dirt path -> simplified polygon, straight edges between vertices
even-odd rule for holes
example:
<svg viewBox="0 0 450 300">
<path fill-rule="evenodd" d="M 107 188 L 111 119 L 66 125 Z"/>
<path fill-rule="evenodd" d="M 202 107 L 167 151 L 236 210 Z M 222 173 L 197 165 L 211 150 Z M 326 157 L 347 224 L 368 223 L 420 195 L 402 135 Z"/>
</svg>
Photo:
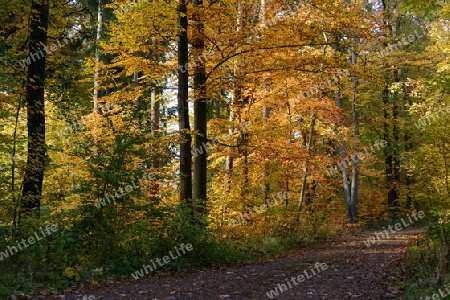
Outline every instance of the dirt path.
<svg viewBox="0 0 450 300">
<path fill-rule="evenodd" d="M 79 287 L 46 296 L 43 295 L 33 299 L 63 299 L 68 300 L 83 299 L 95 299 L 91 295 L 98 299 L 106 299 L 110 300 L 121 299 L 133 300 L 137 299 L 170 300 L 263 299 L 271 299 L 268 294 L 272 290 L 271 298 L 278 299 L 395 299 L 398 294 L 393 283 L 404 276 L 403 268 L 400 262 L 408 245 L 418 240 L 422 232 L 420 229 L 407 228 L 378 241 L 369 247 L 364 244 L 368 237 L 373 237 L 374 232 L 367 232 L 321 243 L 314 246 L 302 249 L 290 255 L 276 258 L 261 262 L 229 267 L 182 272 L 175 274 L 157 274 L 137 280 L 111 281 L 103 283 L 97 287 Z"/>
</svg>

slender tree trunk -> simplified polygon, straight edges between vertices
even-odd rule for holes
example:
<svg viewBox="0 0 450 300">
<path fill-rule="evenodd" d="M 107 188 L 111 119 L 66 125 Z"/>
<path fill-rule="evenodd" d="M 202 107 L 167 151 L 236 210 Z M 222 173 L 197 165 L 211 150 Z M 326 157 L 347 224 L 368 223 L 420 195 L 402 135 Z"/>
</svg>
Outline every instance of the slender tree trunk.
<svg viewBox="0 0 450 300">
<path fill-rule="evenodd" d="M 409 170 L 405 170 L 405 176 L 406 196 L 406 200 L 405 207 L 407 210 L 411 209 L 412 205 L 412 190 L 413 178 L 408 171 Z M 405 143 L 405 152 L 408 153 L 413 150 L 413 146 L 410 140 L 410 137 L 408 133 L 405 133 L 404 137 Z"/>
<path fill-rule="evenodd" d="M 100 68 L 101 60 L 101 55 L 99 47 L 99 43 L 102 38 L 104 29 L 104 24 L 102 0 L 98 0 L 97 21 L 96 45 L 95 60 L 94 86 L 94 114 L 97 115 L 100 111 L 99 99 L 102 97 L 102 92 L 100 89 L 101 81 L 100 83 L 101 71 L 101 66 Z"/>
<path fill-rule="evenodd" d="M 289 200 L 290 182 L 290 175 L 291 171 L 288 169 L 290 168 L 286 168 L 284 173 L 285 173 L 284 179 L 285 181 L 284 193 L 285 201 L 285 207 L 287 208 L 289 204 Z M 286 102 L 288 116 L 289 124 L 293 125 L 292 124 L 292 117 L 291 108 L 289 102 Z M 291 129 L 290 128 L 289 134 L 289 138 L 291 143 L 294 141 L 293 137 L 293 133 Z"/>
<path fill-rule="evenodd" d="M 443 136 L 442 138 L 442 149 L 441 154 L 443 158 L 444 163 L 445 175 L 445 184 L 447 196 L 448 197 L 450 198 L 450 184 L 449 171 L 448 150 L 449 150 L 446 146 L 447 143 L 448 145 L 448 140 L 447 142 Z M 450 247 L 449 250 L 450 252 Z"/>
<path fill-rule="evenodd" d="M 102 0 L 98 0 L 97 13 L 97 25 L 96 40 L 95 61 L 93 105 L 94 132 L 97 132 L 98 124 L 98 118 L 102 113 L 102 109 L 100 101 L 103 95 L 101 88 L 101 80 L 102 72 L 101 67 L 102 57 L 99 44 L 103 36 L 104 28 L 104 24 L 103 5 Z M 101 185 L 101 178 L 98 176 L 96 176 L 95 181 L 95 191 L 97 199 L 99 200 L 103 197 L 104 189 Z M 100 157 L 102 154 L 99 148 L 100 139 L 98 134 L 95 133 L 94 138 L 94 155 Z M 96 167 L 100 170 L 104 168 L 101 162 Z"/>
<path fill-rule="evenodd" d="M 316 192 L 317 184 L 315 180 L 312 180 L 308 185 L 306 192 L 305 199 L 306 209 L 309 213 L 313 213 L 314 211 L 312 208 L 316 194 Z"/>
<path fill-rule="evenodd" d="M 27 114 L 28 143 L 27 164 L 25 170 L 21 200 L 21 205 L 19 215 L 19 223 L 25 217 L 30 217 L 39 218 L 46 158 L 45 129 L 45 83 L 46 61 L 45 55 L 41 55 L 44 51 L 41 46 L 47 44 L 47 32 L 49 20 L 49 4 L 48 0 L 39 1 L 32 0 L 31 5 L 31 11 L 32 15 L 30 25 L 29 50 L 29 55 L 33 58 L 33 62 L 28 66 L 26 92 Z"/>
<path fill-rule="evenodd" d="M 343 187 L 345 200 L 348 207 L 348 203 L 351 203 L 351 188 L 349 175 L 348 166 L 348 162 L 346 159 L 347 156 L 345 148 L 343 143 L 341 141 L 339 146 L 340 150 L 340 155 L 343 159 L 341 166 L 342 165 Z M 343 109 L 343 105 L 341 97 L 340 97 L 339 93 L 335 93 L 335 100 L 338 108 Z M 349 211 L 347 208 L 347 219 L 351 219 L 351 214 L 350 216 Z"/>
<path fill-rule="evenodd" d="M 353 149 L 353 153 L 355 153 L 353 156 L 352 175 L 351 185 L 350 202 L 347 206 L 347 214 L 349 217 L 348 221 L 351 225 L 357 223 L 358 192 L 359 184 L 359 159 L 357 153 L 359 153 L 360 141 L 359 119 L 357 109 L 357 95 L 358 81 L 354 76 L 352 79 L 353 87 L 353 93 L 352 108 L 353 118 L 354 134 L 353 138 L 354 142 Z M 352 51 L 352 64 L 355 65 L 356 63 L 356 53 Z"/>
<path fill-rule="evenodd" d="M 151 132 L 153 137 L 159 136 L 160 111 L 160 98 L 162 95 L 162 87 L 155 87 L 155 90 L 151 98 Z M 152 168 L 153 172 L 158 172 L 160 167 L 160 161 L 158 151 L 154 149 L 158 146 L 152 145 L 153 149 L 152 150 Z M 153 199 L 156 201 L 159 199 L 159 189 L 160 189 L 159 185 L 158 180 L 153 180 L 150 184 L 150 191 Z"/>
<path fill-rule="evenodd" d="M 239 109 L 236 104 L 240 100 L 242 93 L 241 94 L 240 77 L 238 74 L 239 70 L 238 62 L 236 58 L 233 67 L 233 80 L 234 86 L 233 88 L 229 106 L 230 112 L 228 120 L 229 120 L 230 126 L 228 129 L 228 133 L 231 137 L 233 134 L 233 130 L 234 130 L 232 125 L 235 120 L 236 116 L 235 110 Z M 228 195 L 230 192 L 232 180 L 232 174 L 234 159 L 232 155 L 228 155 L 226 158 L 225 168 L 226 182 L 227 186 L 226 189 Z M 237 0 L 237 13 L 236 32 L 239 33 L 242 29 L 243 8 L 240 0 Z"/>
<path fill-rule="evenodd" d="M 387 198 L 389 210 L 389 214 L 391 221 L 397 220 L 400 207 L 399 204 L 399 197 L 398 186 L 400 182 L 399 140 L 398 115 L 398 105 L 395 98 L 391 102 L 390 100 L 391 96 L 389 90 L 389 85 L 392 83 L 389 81 L 390 75 L 389 69 L 386 65 L 387 70 L 385 76 L 385 86 L 383 91 L 384 117 L 384 139 L 388 142 L 388 146 L 384 148 L 385 160 L 385 169 L 388 193 Z M 390 36 L 394 38 L 394 33 L 391 21 L 389 17 L 390 11 L 391 1 L 382 0 L 381 3 L 383 7 L 384 23 L 387 27 Z M 394 71 L 394 80 L 398 82 L 399 80 L 397 71 Z M 390 132 L 390 123 L 392 123 L 392 136 Z M 392 114 L 388 111 L 392 106 Z"/>
<path fill-rule="evenodd" d="M 264 162 L 263 178 L 262 187 L 262 203 L 267 203 L 269 197 L 270 191 L 270 182 L 266 179 L 269 175 L 270 166 L 269 162 Z M 266 4 L 265 0 L 261 0 L 260 5 L 261 5 L 260 16 L 260 21 L 262 26 L 266 26 Z M 264 121 L 267 122 L 267 121 L 270 116 L 270 107 L 265 105 L 263 107 L 263 113 Z"/>
<path fill-rule="evenodd" d="M 410 174 L 409 170 L 405 170 L 405 175 L 406 197 L 406 202 L 405 207 L 407 210 L 411 209 L 413 203 L 413 199 L 412 192 L 414 181 L 414 177 Z M 404 149 L 405 153 L 409 153 L 414 150 L 414 145 L 408 132 L 407 131 L 404 135 L 404 139 L 405 143 Z M 406 87 L 403 93 L 405 98 L 404 104 L 408 103 L 411 107 L 413 103 L 412 98 L 407 96 L 407 95 Z M 418 202 L 414 200 L 414 206 L 416 210 L 419 210 L 418 205 L 417 207 Z"/>
<path fill-rule="evenodd" d="M 226 188 L 227 194 L 229 194 L 231 189 L 232 175 L 232 174 L 234 159 L 232 155 L 227 155 L 225 164 L 225 168 L 226 184 L 227 184 Z M 235 118 L 234 111 L 234 96 L 235 92 L 234 91 L 230 101 L 230 113 L 228 119 L 231 125 Z M 233 128 L 230 124 L 230 126 L 228 129 L 228 133 L 231 137 L 233 133 Z"/>
<path fill-rule="evenodd" d="M 11 157 L 11 186 L 12 202 L 14 206 L 12 219 L 13 221 L 13 226 L 16 227 L 17 225 L 17 209 L 19 204 L 17 199 L 16 196 L 15 175 L 16 163 L 17 141 L 17 135 L 20 112 L 22 108 L 22 104 L 19 102 L 16 113 L 15 118 L 14 128 L 13 139 L 13 147 Z"/>
<path fill-rule="evenodd" d="M 399 200 L 400 169 L 399 150 L 399 139 L 398 116 L 398 106 L 395 96 L 392 103 L 390 100 L 391 96 L 388 87 L 390 82 L 386 81 L 384 91 L 384 136 L 386 141 L 388 141 L 388 147 L 385 148 L 385 163 L 388 193 L 387 197 L 388 202 L 390 219 L 394 221 L 398 219 L 398 214 L 400 209 Z M 394 70 L 394 79 L 397 83 L 399 80 L 398 75 Z M 390 122 L 392 125 L 392 135 L 390 132 Z M 388 113 L 391 106 L 392 108 L 392 113 Z M 390 77 L 386 76 L 386 80 Z"/>
<path fill-rule="evenodd" d="M 243 151 L 244 160 L 243 163 L 243 174 L 244 178 L 243 183 L 243 187 L 241 193 L 241 198 L 245 201 L 247 201 L 247 196 L 249 192 L 248 185 L 249 187 L 249 174 L 248 157 L 248 153 L 247 149 Z M 248 207 L 249 205 L 249 203 L 245 202 L 243 206 Z"/>
<path fill-rule="evenodd" d="M 286 174 L 285 183 L 284 196 L 285 204 L 286 208 L 289 204 L 289 189 L 290 191 L 289 184 L 289 176 L 290 175 Z"/>
<path fill-rule="evenodd" d="M 304 163 L 305 167 L 304 170 L 304 174 L 302 180 L 302 185 L 299 202 L 297 210 L 297 213 L 295 218 L 294 225 L 298 225 L 300 219 L 300 215 L 305 197 L 305 194 L 307 186 L 307 179 L 309 170 L 308 167 L 308 158 Z M 309 136 L 306 148 L 308 154 L 310 155 L 310 153 L 313 141 L 315 123 L 316 121 L 316 113 L 314 112 L 311 119 L 310 129 Z"/>
<path fill-rule="evenodd" d="M 218 99 L 216 102 L 215 100 L 215 117 L 216 119 L 220 119 L 221 117 L 221 103 Z"/>
<path fill-rule="evenodd" d="M 384 148 L 385 162 L 385 166 L 386 180 L 388 192 L 387 199 L 388 200 L 389 214 L 391 220 L 395 221 L 397 217 L 398 207 L 398 200 L 397 185 L 395 181 L 394 168 L 394 143 L 390 133 L 390 125 L 391 117 L 388 110 L 390 102 L 389 97 L 388 83 L 386 82 L 383 99 L 384 103 L 384 140 L 388 141 L 388 146 Z"/>
<path fill-rule="evenodd" d="M 191 140 L 189 118 L 188 93 L 188 81 L 189 77 L 188 70 L 188 39 L 187 32 L 188 28 L 187 5 L 186 0 L 180 0 L 178 7 L 178 20 L 180 27 L 180 32 L 178 38 L 178 103 L 179 125 L 179 129 L 181 133 L 182 140 L 180 143 L 180 187 L 179 189 L 180 201 L 190 204 L 192 199 L 192 167 L 191 144 Z"/>
<path fill-rule="evenodd" d="M 240 96 L 240 89 L 236 87 L 235 87 L 231 95 L 229 106 L 230 111 L 228 119 L 230 126 L 228 129 L 228 133 L 231 137 L 233 134 L 234 129 L 232 124 L 235 120 L 236 116 L 235 110 L 238 109 L 236 105 L 236 99 L 239 94 Z M 232 178 L 233 167 L 234 161 L 234 157 L 230 154 L 231 155 L 227 155 L 225 163 L 226 188 L 227 195 L 228 194 L 229 194 L 231 190 Z M 236 62 L 235 64 L 235 71 L 236 69 Z"/>
<path fill-rule="evenodd" d="M 196 134 L 194 137 L 194 147 L 197 149 L 205 148 L 205 151 L 197 156 L 194 161 L 193 193 L 193 197 L 196 205 L 197 217 L 202 218 L 206 215 L 207 188 L 207 150 L 205 146 L 207 142 L 207 115 L 206 82 L 205 63 L 203 57 L 203 53 L 205 49 L 204 32 L 204 27 L 199 13 L 194 11 L 194 29 L 192 47 L 195 62 L 194 73 L 194 130 Z M 192 0 L 193 9 L 197 9 L 203 6 L 203 0 Z"/>
<path fill-rule="evenodd" d="M 270 163 L 266 161 L 263 164 L 263 172 L 262 193 L 262 203 L 267 203 L 268 199 L 269 199 L 270 189 L 270 183 L 267 179 L 268 175 L 269 177 Z M 263 110 L 263 115 L 266 123 L 270 115 L 270 108 L 264 105 Z"/>
<path fill-rule="evenodd" d="M 401 178 L 400 169 L 401 165 L 400 160 L 400 139 L 399 116 L 399 106 L 398 102 L 399 98 L 394 96 L 394 101 L 392 109 L 393 109 L 393 140 L 394 144 L 393 169 L 394 173 L 393 174 L 395 189 L 396 194 L 395 195 L 395 199 L 394 203 L 395 207 L 395 217 L 398 217 L 398 213 L 400 212 L 400 190 Z M 400 82 L 398 71 L 396 70 L 394 73 L 395 82 Z"/>
</svg>

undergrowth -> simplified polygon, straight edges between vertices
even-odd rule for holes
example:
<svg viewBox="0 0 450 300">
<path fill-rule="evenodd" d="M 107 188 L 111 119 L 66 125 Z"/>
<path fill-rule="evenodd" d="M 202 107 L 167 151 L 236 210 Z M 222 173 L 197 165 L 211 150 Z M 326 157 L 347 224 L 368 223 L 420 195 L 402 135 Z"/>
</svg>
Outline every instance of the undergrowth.
<svg viewBox="0 0 450 300">
<path fill-rule="evenodd" d="M 221 237 L 219 233 L 205 227 L 190 225 L 185 220 L 185 212 L 182 207 L 169 212 L 152 212 L 155 227 L 148 227 L 148 223 L 138 218 L 126 227 L 104 221 L 101 216 L 84 212 L 62 216 L 58 219 L 41 221 L 57 224 L 59 229 L 57 233 L 29 247 L 0 260 L 0 299 L 18 291 L 28 294 L 43 289 L 56 289 L 68 286 L 78 282 L 88 281 L 97 283 L 104 279 L 130 275 L 153 259 L 167 255 L 169 251 L 182 244 L 192 243 L 194 250 L 182 255 L 165 266 L 161 270 L 174 272 L 181 269 L 190 269 L 208 266 L 213 266 L 252 262 L 267 258 L 285 254 L 318 241 L 339 235 L 351 228 L 344 226 L 328 226 L 325 221 L 320 227 L 315 223 L 307 222 L 294 229 L 281 226 L 266 232 L 252 232 L 251 224 L 242 225 L 238 232 L 251 232 L 243 236 L 235 236 Z M 35 233 L 32 229 L 16 231 L 13 227 L 0 226 L 0 252 L 15 244 L 16 240 L 26 239 Z M 29 224 L 28 228 L 38 228 L 37 225 Z M 73 225 L 68 225 L 69 218 Z"/>
<path fill-rule="evenodd" d="M 403 292 L 399 299 L 405 300 L 430 299 L 450 299 L 450 226 L 449 213 L 442 209 L 439 213 L 435 212 L 434 217 L 427 227 L 425 236 L 415 244 L 409 247 L 405 259 L 408 275 L 408 280 L 400 283 Z"/>
</svg>

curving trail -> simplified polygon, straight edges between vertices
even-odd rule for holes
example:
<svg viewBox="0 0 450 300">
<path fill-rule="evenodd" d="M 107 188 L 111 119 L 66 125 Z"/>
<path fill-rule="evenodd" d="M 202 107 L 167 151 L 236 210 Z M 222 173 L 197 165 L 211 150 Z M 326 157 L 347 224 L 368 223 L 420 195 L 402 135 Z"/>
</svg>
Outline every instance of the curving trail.
<svg viewBox="0 0 450 300">
<path fill-rule="evenodd" d="M 79 286 L 56 293 L 34 297 L 33 299 L 63 299 L 67 300 L 90 299 L 89 295 L 95 296 L 95 299 L 158 300 L 183 300 L 258 299 L 282 299 L 365 299 L 395 299 L 399 294 L 393 283 L 404 277 L 405 273 L 401 261 L 404 256 L 407 246 L 417 241 L 424 231 L 417 228 L 407 228 L 380 240 L 368 248 L 363 242 L 374 236 L 374 232 L 366 232 L 320 243 L 289 255 L 260 262 L 242 265 L 167 274 L 161 272 L 136 280 L 110 281 L 102 283 L 99 287 Z"/>
</svg>

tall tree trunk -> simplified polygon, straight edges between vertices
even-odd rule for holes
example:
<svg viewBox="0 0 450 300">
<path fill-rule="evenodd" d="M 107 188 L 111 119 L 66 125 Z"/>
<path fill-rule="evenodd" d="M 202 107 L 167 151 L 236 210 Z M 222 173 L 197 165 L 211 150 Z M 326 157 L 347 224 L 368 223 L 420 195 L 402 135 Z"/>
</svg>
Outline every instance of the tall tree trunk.
<svg viewBox="0 0 450 300">
<path fill-rule="evenodd" d="M 406 200 L 405 207 L 407 210 L 411 209 L 413 203 L 413 199 L 412 192 L 414 181 L 414 175 L 413 177 L 409 170 L 405 170 L 405 178 L 406 196 Z M 409 153 L 414 150 L 414 144 L 408 132 L 407 131 L 404 135 L 404 139 L 405 143 L 404 149 L 405 153 Z M 404 103 L 410 105 L 408 106 L 412 106 L 413 102 L 411 97 L 408 96 L 408 92 L 406 91 L 406 87 L 404 87 L 404 89 L 403 94 L 405 99 Z M 414 208 L 419 211 L 418 203 L 417 201 L 414 201 Z"/>
<path fill-rule="evenodd" d="M 388 194 L 387 196 L 390 220 L 394 221 L 398 219 L 398 214 L 400 210 L 399 197 L 400 172 L 399 145 L 399 134 L 398 113 L 399 107 L 396 101 L 397 97 L 391 97 L 388 87 L 390 84 L 388 75 L 386 75 L 386 80 L 383 99 L 384 105 L 384 138 L 388 143 L 388 147 L 385 148 L 385 169 L 387 181 Z M 394 70 L 394 81 L 399 82 L 398 73 Z M 388 112 L 392 106 L 392 113 Z M 390 128 L 392 126 L 392 133 L 391 135 Z M 392 102 L 389 100 L 392 98 Z"/>
<path fill-rule="evenodd" d="M 240 90 L 236 85 L 231 95 L 229 106 L 230 111 L 228 119 L 230 125 L 228 129 L 228 133 L 231 137 L 233 134 L 234 129 L 233 125 L 232 125 L 236 118 L 236 114 L 235 110 L 239 109 L 236 105 L 235 106 L 238 95 L 240 95 Z M 231 189 L 232 179 L 233 166 L 234 162 L 234 157 L 230 154 L 231 155 L 227 155 L 225 163 L 226 188 L 227 195 L 228 193 L 229 195 Z M 236 62 L 235 64 L 235 73 L 236 71 Z"/>
<path fill-rule="evenodd" d="M 101 75 L 102 77 L 101 63 L 102 57 L 99 44 L 103 36 L 104 29 L 104 25 L 103 4 L 102 0 L 98 0 L 97 13 L 97 25 L 96 40 L 95 61 L 93 103 L 94 132 L 97 132 L 99 115 L 102 114 L 102 109 L 100 101 L 103 95 L 101 88 Z M 104 189 L 101 185 L 101 178 L 98 176 L 96 176 L 95 181 L 95 187 L 94 187 L 97 199 L 99 200 L 103 197 Z M 100 141 L 99 137 L 96 133 L 94 136 L 94 155 L 99 157 L 101 156 L 101 152 L 98 147 Z M 100 170 L 104 167 L 100 162 L 96 167 Z"/>
<path fill-rule="evenodd" d="M 392 101 L 390 101 L 391 95 L 389 90 L 390 80 L 390 67 L 386 66 L 385 85 L 383 92 L 384 116 L 384 139 L 388 142 L 388 146 L 384 149 L 385 159 L 385 168 L 388 194 L 387 199 L 389 210 L 389 216 L 392 221 L 397 220 L 400 207 L 399 202 L 399 194 L 400 172 L 399 149 L 398 107 L 398 106 L 395 96 Z M 396 4 L 392 1 L 382 0 L 381 3 L 383 7 L 384 23 L 387 27 L 390 37 L 394 37 L 392 22 L 389 17 L 391 4 Z M 399 80 L 397 71 L 394 71 L 394 80 L 398 82 Z M 390 132 L 390 123 L 392 123 L 392 135 Z M 392 115 L 389 111 L 392 106 Z"/>
<path fill-rule="evenodd" d="M 247 207 L 251 205 L 248 203 L 247 202 L 247 196 L 249 193 L 249 169 L 248 158 L 249 154 L 247 148 L 243 151 L 243 154 L 244 158 L 242 167 L 243 169 L 243 175 L 244 177 L 243 182 L 243 186 L 241 192 L 241 198 L 242 198 L 244 202 L 244 206 Z"/>
<path fill-rule="evenodd" d="M 309 157 L 304 163 L 305 167 L 304 169 L 304 173 L 302 181 L 302 186 L 300 194 L 299 205 L 298 203 L 297 211 L 294 223 L 294 225 L 298 225 L 300 219 L 300 215 L 305 197 L 305 194 L 307 186 L 307 179 L 309 170 L 308 167 L 308 161 Z M 316 119 L 316 113 L 314 112 L 311 118 L 310 129 L 309 135 L 306 147 L 306 149 L 309 156 L 313 142 L 314 130 Z"/>
<path fill-rule="evenodd" d="M 236 112 L 235 110 L 239 109 L 237 105 L 237 101 L 241 100 L 242 93 L 241 88 L 240 81 L 241 79 L 238 73 L 239 71 L 238 59 L 236 58 L 234 62 L 233 69 L 233 83 L 234 85 L 230 99 L 229 108 L 230 111 L 228 121 L 229 119 L 230 126 L 228 129 L 228 134 L 232 137 L 234 129 L 232 125 L 236 118 Z M 232 180 L 232 171 L 233 167 L 234 159 L 232 155 L 227 155 L 225 165 L 226 173 L 225 171 L 226 181 L 226 191 L 228 195 L 230 192 Z M 243 9 L 242 2 L 239 0 L 237 2 L 237 12 L 236 31 L 237 33 L 241 32 L 243 23 Z"/>
<path fill-rule="evenodd" d="M 405 170 L 405 178 L 406 196 L 406 200 L 405 207 L 407 210 L 411 209 L 413 200 L 412 193 L 413 178 L 410 173 L 409 170 Z M 405 145 L 404 148 L 405 152 L 408 153 L 413 150 L 413 145 L 410 139 L 409 133 L 405 133 L 404 136 Z"/>
<path fill-rule="evenodd" d="M 347 205 L 347 209 L 348 221 L 351 224 L 355 224 L 357 221 L 358 192 L 359 184 L 359 159 L 356 153 L 359 153 L 360 141 L 359 119 L 357 109 L 357 94 L 358 82 L 354 75 L 352 79 L 353 87 L 353 94 L 352 105 L 353 121 L 354 131 L 353 138 L 354 142 L 353 149 L 353 153 L 355 153 L 353 156 L 352 175 L 351 186 L 350 201 Z M 355 65 L 356 63 L 356 53 L 352 50 L 352 64 Z"/>
<path fill-rule="evenodd" d="M 25 170 L 21 200 L 21 206 L 19 214 L 19 221 L 26 216 L 31 217 L 39 218 L 46 159 L 45 128 L 45 83 L 46 59 L 44 55 L 38 56 L 43 51 L 42 46 L 47 44 L 47 32 L 49 20 L 49 4 L 48 0 L 32 0 L 31 5 L 31 15 L 29 45 L 29 54 L 33 61 L 28 67 L 26 91 L 27 115 L 28 143 L 27 164 Z"/>
<path fill-rule="evenodd" d="M 12 202 L 14 206 L 12 217 L 13 223 L 12 221 L 14 228 L 15 226 L 16 228 L 18 219 L 17 220 L 18 209 L 19 203 L 17 198 L 21 199 L 19 198 L 21 197 L 16 197 L 16 186 L 15 182 L 16 174 L 16 164 L 17 142 L 18 144 L 17 138 L 17 134 L 19 127 L 18 123 L 19 123 L 20 112 L 22 108 L 22 103 L 19 102 L 16 113 L 15 117 L 13 137 L 13 147 L 11 157 L 11 186 Z"/>
<path fill-rule="evenodd" d="M 343 187 L 345 200 L 348 207 L 348 203 L 351 203 L 351 188 L 349 175 L 348 166 L 348 162 L 346 159 L 347 155 L 346 152 L 345 147 L 342 141 L 341 141 L 339 146 L 340 150 L 340 155 L 343 159 L 341 166 L 342 165 Z M 338 92 L 336 92 L 335 96 L 335 100 L 338 108 L 343 109 L 343 106 L 342 99 Z M 347 219 L 350 219 L 349 211 L 347 209 Z"/>
<path fill-rule="evenodd" d="M 449 150 L 446 144 L 448 144 L 448 139 L 447 141 L 445 137 L 441 137 L 442 145 L 442 147 L 439 147 L 441 151 L 441 154 L 443 158 L 445 174 L 445 184 L 447 196 L 448 197 L 450 198 L 450 186 L 449 167 L 449 161 L 448 156 Z M 450 247 L 449 250 L 450 252 Z"/>
<path fill-rule="evenodd" d="M 188 37 L 187 32 L 188 28 L 187 5 L 186 0 L 180 0 L 177 10 L 178 10 L 178 21 L 180 26 L 180 30 L 178 38 L 178 103 L 179 125 L 179 129 L 181 133 L 182 140 L 180 143 L 180 189 L 179 187 L 180 202 L 184 202 L 190 204 L 192 199 L 192 167 L 191 144 L 191 140 L 189 118 L 188 91 L 188 81 L 189 77 L 188 70 Z"/>
<path fill-rule="evenodd" d="M 100 111 L 99 99 L 102 97 L 102 92 L 100 89 L 101 81 L 100 83 L 101 71 L 101 66 L 100 68 L 101 60 L 101 55 L 99 47 L 99 43 L 102 38 L 104 29 L 104 22 L 103 11 L 102 0 L 98 0 L 97 17 L 97 22 L 96 43 L 95 62 L 94 85 L 94 114 L 97 115 Z"/>
<path fill-rule="evenodd" d="M 399 207 L 398 202 L 398 197 L 397 184 L 395 181 L 395 177 L 394 171 L 395 167 L 394 156 L 395 151 L 394 149 L 396 146 L 394 140 L 391 138 L 390 129 L 391 116 L 388 110 L 390 105 L 389 97 L 388 82 L 386 82 L 384 90 L 383 100 L 384 104 L 384 140 L 388 141 L 388 146 L 384 149 L 385 161 L 385 166 L 386 180 L 388 192 L 387 198 L 389 210 L 389 215 L 391 220 L 393 221 L 397 220 Z"/>
<path fill-rule="evenodd" d="M 270 181 L 266 180 L 269 175 L 270 164 L 266 161 L 264 164 L 263 168 L 264 168 L 263 172 L 262 191 L 262 203 L 267 203 L 269 197 L 270 191 Z M 259 16 L 261 24 L 264 28 L 266 25 L 266 4 L 265 0 L 261 0 L 260 5 L 261 5 L 260 12 L 260 16 Z M 263 107 L 263 113 L 264 121 L 267 122 L 267 121 L 270 116 L 270 107 L 265 105 Z"/>
<path fill-rule="evenodd" d="M 161 87 L 155 87 L 154 91 L 151 98 L 151 132 L 153 137 L 156 138 L 159 134 L 160 112 L 160 98 L 163 92 Z M 160 167 L 160 163 L 159 154 L 157 150 L 155 150 L 156 146 L 152 145 L 152 172 L 158 172 Z M 152 197 L 156 202 L 159 198 L 159 192 L 160 188 L 159 184 L 157 180 L 153 180 L 150 184 L 150 190 Z"/>
<path fill-rule="evenodd" d="M 232 175 L 233 166 L 234 160 L 233 156 L 230 154 L 231 155 L 227 155 L 225 165 L 226 187 L 227 194 L 229 194 L 231 189 Z M 234 109 L 235 97 L 236 91 L 233 91 L 233 93 L 231 97 L 229 106 L 230 108 L 230 112 L 228 120 L 229 120 L 230 126 L 228 129 L 228 133 L 231 137 L 233 134 L 233 128 L 231 124 L 233 123 L 235 116 Z"/>
<path fill-rule="evenodd" d="M 291 172 L 289 168 L 286 168 L 284 172 L 285 176 L 284 177 L 285 182 L 284 186 L 284 190 L 285 206 L 287 208 L 289 204 L 289 200 L 290 182 L 290 178 Z M 289 124 L 292 125 L 292 115 L 291 108 L 289 102 L 286 102 L 287 112 L 288 116 Z M 291 143 L 295 140 L 294 139 L 292 129 L 290 129 L 289 134 L 289 139 Z"/>
<path fill-rule="evenodd" d="M 193 16 L 194 26 L 192 49 L 195 62 L 194 73 L 194 129 L 195 133 L 194 140 L 194 147 L 197 149 L 205 148 L 205 151 L 196 157 L 194 161 L 193 196 L 196 207 L 197 217 L 202 218 L 206 215 L 207 187 L 207 150 L 204 146 L 207 142 L 207 114 L 206 89 L 206 82 L 205 63 L 203 59 L 203 53 L 205 48 L 204 33 L 204 26 L 198 11 L 195 11 Z M 192 0 L 193 10 L 203 7 L 203 0 Z"/>
<path fill-rule="evenodd" d="M 394 205 L 396 217 L 400 211 L 400 182 L 401 177 L 400 170 L 400 138 L 399 115 L 399 111 L 400 107 L 398 103 L 399 102 L 398 94 L 397 97 L 392 98 L 394 102 L 392 107 L 393 111 L 392 116 L 393 114 L 393 135 L 394 153 L 393 157 L 394 161 L 393 168 L 393 175 L 395 191 L 396 192 L 395 197 Z M 396 69 L 394 72 L 394 78 L 395 82 L 399 83 L 400 81 L 399 73 Z"/>
<path fill-rule="evenodd" d="M 270 181 L 266 179 L 269 176 L 270 164 L 267 160 L 263 164 L 263 170 L 262 199 L 262 203 L 267 203 L 268 199 L 269 199 L 270 189 Z M 270 115 L 270 109 L 268 106 L 264 106 L 263 109 L 263 116 L 266 123 Z"/>
</svg>

